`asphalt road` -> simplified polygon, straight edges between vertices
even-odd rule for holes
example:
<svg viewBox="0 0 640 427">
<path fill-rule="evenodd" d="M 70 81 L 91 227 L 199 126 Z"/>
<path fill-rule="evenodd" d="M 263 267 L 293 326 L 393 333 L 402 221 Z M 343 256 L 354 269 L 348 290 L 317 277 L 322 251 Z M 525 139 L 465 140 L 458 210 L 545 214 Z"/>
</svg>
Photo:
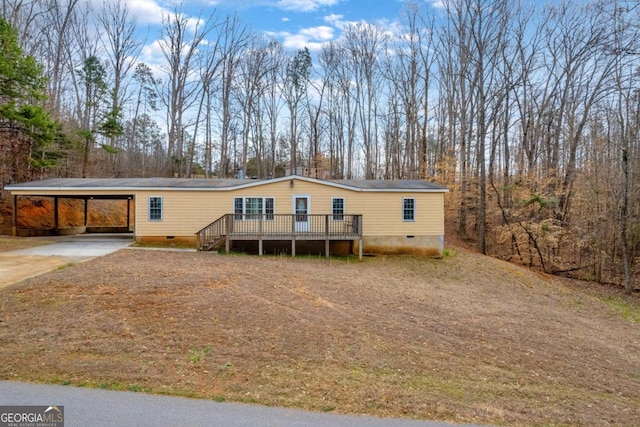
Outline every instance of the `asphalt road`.
<svg viewBox="0 0 640 427">
<path fill-rule="evenodd" d="M 0 381 L 0 405 L 51 405 L 64 406 L 65 427 L 142 427 L 146 426 L 187 427 L 210 427 L 214 426 L 235 427 L 248 427 L 252 426 L 277 427 L 345 426 L 352 427 L 450 427 L 454 425 L 447 423 L 328 414 L 242 404 L 163 396 L 66 386 L 47 385 Z"/>
</svg>

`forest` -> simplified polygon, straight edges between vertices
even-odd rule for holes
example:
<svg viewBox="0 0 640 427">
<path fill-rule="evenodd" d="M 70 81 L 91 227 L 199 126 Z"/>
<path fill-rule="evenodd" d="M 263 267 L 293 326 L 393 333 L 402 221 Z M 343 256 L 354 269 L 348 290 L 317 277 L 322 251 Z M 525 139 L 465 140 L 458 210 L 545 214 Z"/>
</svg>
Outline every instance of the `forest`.
<svg viewBox="0 0 640 427">
<path fill-rule="evenodd" d="M 322 179 L 426 179 L 448 186 L 447 232 L 478 251 L 552 273 L 623 287 L 632 292 L 639 276 L 640 236 L 640 4 L 636 1 L 603 1 L 445 0 L 436 4 L 406 2 L 392 25 L 359 22 L 345 23 L 340 36 L 316 49 L 286 50 L 278 40 L 252 30 L 235 15 L 222 15 L 212 8 L 190 17 L 179 4 L 164 15 L 156 44 L 161 54 L 152 65 L 141 60 L 147 34 L 123 0 L 107 0 L 98 10 L 84 0 L 3 0 L 0 33 L 0 171 L 2 185 L 47 177 L 143 177 L 160 176 L 221 178 L 239 176 L 267 178 L 307 169 Z"/>
</svg>

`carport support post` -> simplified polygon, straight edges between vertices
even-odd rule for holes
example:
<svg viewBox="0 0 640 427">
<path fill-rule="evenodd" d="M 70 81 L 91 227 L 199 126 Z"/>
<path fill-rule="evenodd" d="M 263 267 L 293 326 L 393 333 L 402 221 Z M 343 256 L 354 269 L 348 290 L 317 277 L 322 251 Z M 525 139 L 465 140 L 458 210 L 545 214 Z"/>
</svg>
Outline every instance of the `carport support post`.
<svg viewBox="0 0 640 427">
<path fill-rule="evenodd" d="M 14 194 L 13 201 L 13 205 L 12 226 L 12 236 L 17 236 L 17 232 L 18 212 L 18 196 Z"/>
<path fill-rule="evenodd" d="M 88 221 L 87 222 L 88 213 L 88 199 L 86 198 L 84 198 L 84 225 L 86 228 Z"/>
<path fill-rule="evenodd" d="M 130 231 L 130 215 L 131 217 L 130 206 L 131 198 L 127 198 L 127 231 Z"/>
<path fill-rule="evenodd" d="M 54 225 L 56 233 L 58 232 L 59 224 L 59 214 L 58 210 L 59 206 L 59 200 L 57 196 L 55 196 L 54 199 Z"/>
</svg>

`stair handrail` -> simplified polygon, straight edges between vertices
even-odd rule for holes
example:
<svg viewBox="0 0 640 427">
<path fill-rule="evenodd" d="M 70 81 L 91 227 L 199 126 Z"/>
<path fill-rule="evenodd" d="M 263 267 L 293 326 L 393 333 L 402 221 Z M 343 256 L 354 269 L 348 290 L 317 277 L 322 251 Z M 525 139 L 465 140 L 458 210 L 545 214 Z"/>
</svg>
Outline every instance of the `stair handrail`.
<svg viewBox="0 0 640 427">
<path fill-rule="evenodd" d="M 195 233 L 197 237 L 197 250 L 201 252 L 206 245 L 220 241 L 222 237 L 226 235 L 226 225 L 227 221 L 225 220 L 228 215 L 229 214 L 225 214 L 211 223 L 201 229 Z"/>
</svg>

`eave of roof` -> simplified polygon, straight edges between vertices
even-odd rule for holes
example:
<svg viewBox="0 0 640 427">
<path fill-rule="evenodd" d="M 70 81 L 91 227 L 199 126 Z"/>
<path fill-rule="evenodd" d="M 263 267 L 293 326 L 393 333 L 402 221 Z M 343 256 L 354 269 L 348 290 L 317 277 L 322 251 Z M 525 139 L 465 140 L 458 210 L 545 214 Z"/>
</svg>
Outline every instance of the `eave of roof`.
<svg viewBox="0 0 640 427">
<path fill-rule="evenodd" d="M 30 192 L 43 191 L 69 191 L 76 192 L 99 191 L 109 191 L 126 192 L 143 190 L 156 191 L 226 191 L 263 185 L 292 180 L 297 180 L 315 183 L 354 191 L 367 192 L 448 192 L 447 188 L 431 182 L 420 180 L 322 180 L 294 175 L 265 180 L 245 179 L 161 178 L 55 178 L 11 185 L 4 188 L 6 190 L 14 192 L 26 191 Z"/>
</svg>

